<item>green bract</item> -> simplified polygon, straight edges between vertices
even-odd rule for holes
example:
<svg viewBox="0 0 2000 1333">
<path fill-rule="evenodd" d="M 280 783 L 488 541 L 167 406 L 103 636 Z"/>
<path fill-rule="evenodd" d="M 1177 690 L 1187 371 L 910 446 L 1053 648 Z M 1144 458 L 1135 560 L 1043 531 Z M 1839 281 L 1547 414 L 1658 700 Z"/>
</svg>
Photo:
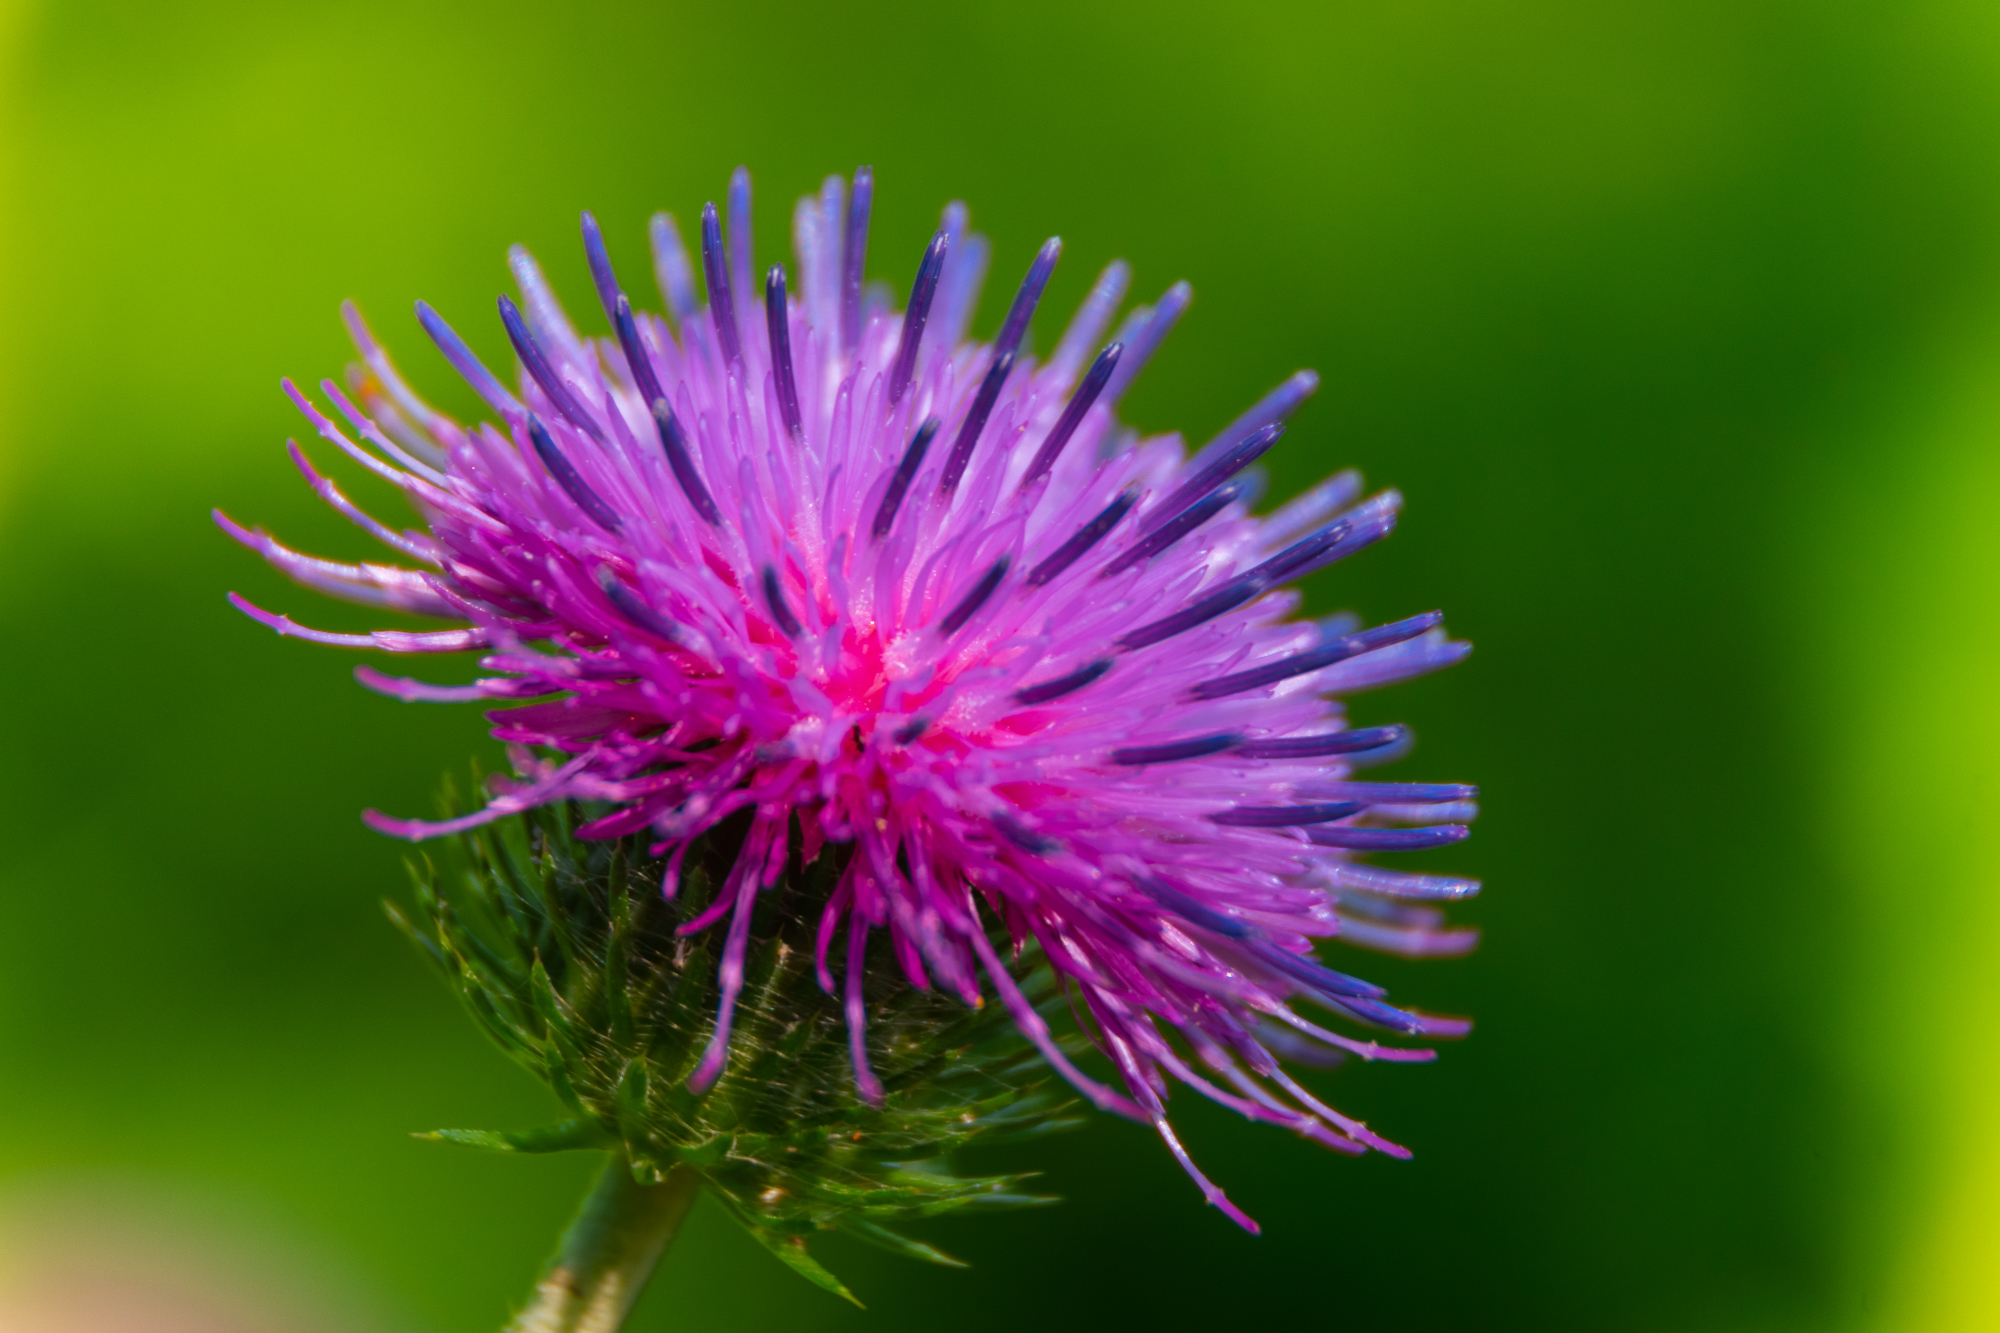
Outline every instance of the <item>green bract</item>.
<svg viewBox="0 0 2000 1333">
<path fill-rule="evenodd" d="M 868 1056 L 885 1089 L 879 1107 L 856 1096 L 840 1004 L 814 978 L 814 928 L 847 853 L 830 845 L 808 866 L 795 849 L 780 883 L 760 896 L 726 1071 L 703 1096 L 685 1086 L 713 1031 L 719 1000 L 712 932 L 676 937 L 676 929 L 707 906 L 743 835 L 739 820 L 723 825 L 692 848 L 674 901 L 660 893 L 663 862 L 646 854 L 645 837 L 583 842 L 572 835 L 591 811 L 562 805 L 534 810 L 458 838 L 466 863 L 462 898 L 449 898 L 429 860 L 414 869 L 421 923 L 390 904 L 390 915 L 435 961 L 503 1051 L 547 1082 L 575 1119 L 528 1132 L 442 1130 L 428 1138 L 519 1153 L 585 1148 L 622 1150 L 638 1180 L 651 1182 L 682 1163 L 777 1257 L 830 1291 L 853 1296 L 805 1251 L 805 1237 L 830 1228 L 928 1262 L 958 1262 L 884 1225 L 966 1208 L 1011 1207 L 1052 1201 L 1021 1192 L 1022 1176 L 960 1176 L 948 1164 L 953 1149 L 1072 1127 L 1066 1093 L 999 1004 L 975 1008 L 904 982 L 893 965 L 867 968 Z M 1015 965 L 1023 990 L 1052 1017 L 1067 1006 L 1053 975 L 1030 949 Z"/>
</svg>

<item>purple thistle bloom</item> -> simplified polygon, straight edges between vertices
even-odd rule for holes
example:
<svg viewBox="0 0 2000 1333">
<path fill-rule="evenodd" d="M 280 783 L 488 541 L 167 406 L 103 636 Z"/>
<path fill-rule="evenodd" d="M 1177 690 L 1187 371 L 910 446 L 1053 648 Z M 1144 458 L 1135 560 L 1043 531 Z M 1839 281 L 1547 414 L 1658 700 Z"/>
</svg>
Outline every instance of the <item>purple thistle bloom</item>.
<svg viewBox="0 0 2000 1333">
<path fill-rule="evenodd" d="M 1359 865 L 1357 853 L 1438 846 L 1464 837 L 1473 787 L 1353 781 L 1353 770 L 1407 751 L 1402 727 L 1347 728 L 1339 697 L 1457 663 L 1467 652 L 1429 613 L 1367 630 L 1347 618 L 1298 622 L 1292 582 L 1388 535 L 1402 500 L 1345 472 L 1261 518 L 1246 474 L 1317 380 L 1297 374 L 1191 457 L 1175 435 L 1139 439 L 1115 424 L 1114 404 L 1189 302 L 1179 284 L 1098 351 L 1128 282 L 1122 262 L 1108 268 L 1045 363 L 1022 340 L 1061 247 L 1041 249 L 994 345 L 966 339 L 987 253 L 955 203 L 925 251 L 905 314 L 862 288 L 873 181 L 866 169 L 798 205 L 796 284 L 772 267 L 760 311 L 749 257 L 748 176 L 733 181 L 725 217 L 706 208 L 694 262 L 668 216 L 654 219 L 655 268 L 675 323 L 633 310 L 587 213 L 585 247 L 612 338 L 579 335 L 525 251 L 511 256 L 522 299 L 499 304 L 521 371 L 511 392 L 426 305 L 419 321 L 500 422 L 462 426 L 413 393 L 350 304 L 342 311 L 361 355 L 355 402 L 329 381 L 321 385 L 345 429 L 287 381 L 284 389 L 321 437 L 406 494 L 427 530 L 399 532 L 362 513 L 292 445 L 292 458 L 322 498 L 414 566 L 340 563 L 299 554 L 218 514 L 222 527 L 300 584 L 356 602 L 453 622 L 451 629 L 343 634 L 312 630 L 230 594 L 235 606 L 285 636 L 398 653 L 483 651 L 481 679 L 447 687 L 356 669 L 362 684 L 401 700 L 504 703 L 488 715 L 518 769 L 481 811 L 438 823 L 366 813 L 376 830 L 414 840 L 452 833 L 552 801 L 609 803 L 582 837 L 649 836 L 670 898 L 693 840 L 740 813 L 749 823 L 739 860 L 711 907 L 682 930 L 724 930 L 717 1025 L 689 1086 L 703 1092 L 726 1066 L 752 907 L 799 841 L 808 862 L 832 843 L 846 863 L 817 928 L 820 984 L 845 996 L 859 1095 L 881 1096 L 866 1059 L 860 973 L 869 931 L 886 930 L 904 977 L 978 1005 L 991 990 L 1053 1066 L 1095 1105 L 1153 1126 L 1211 1203 L 1256 1229 L 1188 1159 L 1163 1110 L 1172 1083 L 1345 1152 L 1408 1152 L 1319 1101 L 1279 1064 L 1434 1057 L 1310 1021 L 1292 1007 L 1303 998 L 1346 1025 L 1417 1037 L 1460 1037 L 1469 1023 L 1392 1006 L 1381 989 L 1318 963 L 1319 937 L 1412 957 L 1463 954 L 1476 933 L 1445 927 L 1434 903 L 1471 896 L 1477 882 Z M 1080 1015 L 1122 1086 L 1099 1083 L 1066 1059 L 992 940 L 997 926 L 1019 946 L 1033 939 L 1081 998 Z"/>
</svg>

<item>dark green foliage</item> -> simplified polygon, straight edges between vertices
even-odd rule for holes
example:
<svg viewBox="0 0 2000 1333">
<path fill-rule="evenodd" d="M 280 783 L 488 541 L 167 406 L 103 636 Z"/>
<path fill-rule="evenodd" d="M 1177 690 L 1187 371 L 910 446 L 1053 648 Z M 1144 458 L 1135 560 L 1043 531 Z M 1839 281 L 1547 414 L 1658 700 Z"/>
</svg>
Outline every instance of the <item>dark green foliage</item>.
<svg viewBox="0 0 2000 1333">
<path fill-rule="evenodd" d="M 946 1159 L 956 1147 L 1069 1127 L 1065 1091 L 997 1002 L 976 1009 L 905 983 L 879 931 L 867 972 L 868 1054 L 885 1092 L 881 1107 L 869 1107 L 855 1093 L 841 1005 L 813 977 L 814 933 L 843 861 L 832 847 L 808 866 L 795 850 L 781 882 L 758 899 L 727 1069 L 704 1096 L 686 1086 L 714 1028 L 722 926 L 679 939 L 674 932 L 711 902 L 742 842 L 741 824 L 724 824 L 691 850 L 675 902 L 659 892 L 663 863 L 645 854 L 645 838 L 580 842 L 571 831 L 589 812 L 550 806 L 463 836 L 465 897 L 449 901 L 428 860 L 415 873 L 421 925 L 390 904 L 390 914 L 443 970 L 482 1025 L 509 1055 L 546 1081 L 576 1118 L 547 1129 L 517 1133 L 444 1129 L 429 1138 L 516 1152 L 621 1148 L 641 1179 L 656 1179 L 677 1162 L 694 1167 L 717 1198 L 781 1259 L 830 1291 L 849 1293 L 804 1251 L 809 1233 L 833 1228 L 914 1258 L 957 1262 L 883 1224 L 970 1207 L 994 1208 L 1048 1202 L 1020 1191 L 1022 1178 L 955 1176 Z M 1024 991 L 1054 1017 L 1065 1005 L 1056 979 L 1031 953 L 1017 967 Z"/>
</svg>

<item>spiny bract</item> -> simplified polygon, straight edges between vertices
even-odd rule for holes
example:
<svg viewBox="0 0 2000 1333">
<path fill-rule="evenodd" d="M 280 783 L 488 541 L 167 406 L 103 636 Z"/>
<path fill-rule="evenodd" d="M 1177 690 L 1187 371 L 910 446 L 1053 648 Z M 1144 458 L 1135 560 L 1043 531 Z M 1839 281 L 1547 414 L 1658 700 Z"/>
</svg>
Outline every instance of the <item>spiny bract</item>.
<svg viewBox="0 0 2000 1333">
<path fill-rule="evenodd" d="M 853 1096 L 842 1001 L 821 991 L 813 976 L 813 907 L 824 903 L 844 859 L 836 849 L 807 866 L 795 851 L 780 883 L 761 897 L 751 930 L 731 1062 L 714 1084 L 698 1095 L 685 1085 L 714 1024 L 717 961 L 712 932 L 680 936 L 677 928 L 708 906 L 739 849 L 749 819 L 740 816 L 705 834 L 687 857 L 682 892 L 669 903 L 655 889 L 661 865 L 638 836 L 581 841 L 572 832 L 585 812 L 563 802 L 459 834 L 466 872 L 457 891 L 426 861 L 417 874 L 418 921 L 390 912 L 440 968 L 499 1047 L 550 1085 L 573 1119 L 525 1134 L 443 1129 L 425 1137 L 511 1153 L 613 1148 L 640 1180 L 660 1181 L 676 1166 L 697 1171 L 709 1193 L 784 1262 L 827 1290 L 855 1299 L 805 1248 L 810 1235 L 831 1229 L 917 1259 L 954 1266 L 958 1261 L 890 1226 L 955 1211 L 1015 1208 L 1053 1201 L 1023 1192 L 1024 1177 L 956 1175 L 951 1157 L 965 1145 L 1010 1142 L 1072 1127 L 1074 1103 L 1000 1005 L 966 1008 L 955 999 L 908 985 L 890 965 L 871 968 L 865 987 L 869 1053 L 883 1088 L 872 1105 Z M 1066 1006 L 1054 975 L 1031 946 L 1014 969 L 1024 991 L 1051 1017 Z M 1086 1039 L 1073 1031 L 1061 1039 L 1073 1055 Z"/>
</svg>

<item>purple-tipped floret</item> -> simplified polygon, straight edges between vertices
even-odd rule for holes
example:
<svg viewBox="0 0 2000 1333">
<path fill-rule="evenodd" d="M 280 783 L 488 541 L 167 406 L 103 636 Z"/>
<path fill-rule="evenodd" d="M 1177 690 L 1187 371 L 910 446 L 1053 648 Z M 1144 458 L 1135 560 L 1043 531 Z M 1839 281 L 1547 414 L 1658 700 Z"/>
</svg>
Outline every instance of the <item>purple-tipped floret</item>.
<svg viewBox="0 0 2000 1333">
<path fill-rule="evenodd" d="M 1241 497 L 1243 489 L 1240 485 L 1230 485 L 1215 491 L 1185 509 L 1170 521 L 1143 534 L 1123 554 L 1106 564 L 1099 577 L 1109 578 L 1152 558 L 1221 512 Z"/>
<path fill-rule="evenodd" d="M 1129 336 L 1120 336 L 1127 349 L 1104 391 L 1105 401 L 1115 405 L 1139 373 L 1144 369 L 1172 329 L 1186 311 L 1192 299 L 1192 288 L 1185 281 L 1174 284 L 1161 298 L 1159 303 L 1134 321 Z"/>
<path fill-rule="evenodd" d="M 618 283 L 597 221 L 589 210 L 583 210 L 580 216 L 580 227 L 589 271 L 601 305 L 608 318 L 615 319 L 615 313 L 622 291 Z"/>
<path fill-rule="evenodd" d="M 1469 836 L 1471 830 L 1463 825 L 1448 824 L 1421 828 L 1393 829 L 1349 827 L 1314 828 L 1308 836 L 1316 844 L 1324 847 L 1370 851 L 1404 851 L 1423 850 L 1459 842 Z"/>
<path fill-rule="evenodd" d="M 1031 571 L 1027 579 L 1028 586 L 1039 587 L 1050 582 L 1066 570 L 1105 537 L 1134 505 L 1139 497 L 1136 490 L 1129 488 L 1122 492 Z"/>
<path fill-rule="evenodd" d="M 1038 253 L 1015 296 L 992 347 L 993 358 L 959 430 L 940 476 L 938 494 L 941 500 L 948 499 L 956 489 L 1004 387 L 1033 314 L 1060 255 L 1062 244 L 1059 238 L 1049 238 Z"/>
<path fill-rule="evenodd" d="M 1063 243 L 1059 237 L 1051 237 L 1040 248 L 1010 306 L 993 344 L 996 355 L 1014 354 L 1021 346 L 1031 320 L 1061 255 Z"/>
<path fill-rule="evenodd" d="M 741 346 L 720 219 L 715 205 L 711 202 L 705 205 L 701 217 L 701 244 L 703 272 L 713 329 L 726 367 L 741 362 Z"/>
<path fill-rule="evenodd" d="M 950 235 L 941 228 L 933 237 L 920 262 L 902 324 L 897 351 L 890 370 L 887 387 L 889 406 L 894 407 L 909 388 L 940 277 L 948 254 Z"/>
<path fill-rule="evenodd" d="M 1326 802 L 1299 806 L 1243 806 L 1210 815 L 1214 823 L 1236 826 L 1271 828 L 1322 824 L 1352 816 L 1365 808 L 1360 802 Z"/>
<path fill-rule="evenodd" d="M 1205 757 L 1235 747 L 1242 738 L 1234 732 L 1159 745 L 1119 747 L 1111 752 L 1113 762 L 1121 765 L 1138 766 L 1174 762 Z"/>
<path fill-rule="evenodd" d="M 489 406 L 511 423 L 525 419 L 525 410 L 520 403 L 483 364 L 456 333 L 430 305 L 420 299 L 415 304 L 415 314 L 421 326 L 447 361 Z"/>
<path fill-rule="evenodd" d="M 1021 489 L 1026 490 L 1047 475 L 1102 391 L 1115 369 L 1123 349 L 1115 341 L 1099 353 L 1060 416 L 1045 438 L 1021 482 Z"/>
<path fill-rule="evenodd" d="M 971 458 L 972 454 L 1012 369 L 1014 353 L 1007 351 L 999 354 L 987 371 L 968 411 L 941 473 L 937 495 L 940 501 L 948 500 L 954 493 Z"/>
<path fill-rule="evenodd" d="M 738 301 L 749 302 L 753 291 L 754 257 L 751 178 L 746 166 L 739 166 L 732 172 L 726 197 L 729 272 L 731 291 Z"/>
<path fill-rule="evenodd" d="M 1263 456 L 1283 435 L 1286 426 L 1280 422 L 1260 427 L 1197 473 L 1152 510 L 1141 525 L 1143 531 L 1152 531 L 1169 522 Z"/>
<path fill-rule="evenodd" d="M 694 286 L 692 268 L 675 219 L 672 214 L 662 212 L 654 215 L 649 224 L 649 236 L 653 256 L 656 282 L 676 324 L 684 324 L 699 308 Z"/>
<path fill-rule="evenodd" d="M 863 165 L 855 171 L 850 193 L 841 250 L 841 279 L 839 291 L 839 346 L 843 355 L 852 355 L 860 344 L 862 317 L 862 292 L 865 279 L 866 255 L 872 208 L 873 182 L 872 168 Z"/>
<path fill-rule="evenodd" d="M 592 415 L 576 401 L 530 333 L 519 310 L 511 299 L 503 295 L 497 299 L 503 325 L 526 372 L 564 420 L 600 444 L 605 443 L 602 429 Z"/>
<path fill-rule="evenodd" d="M 711 525 L 719 526 L 722 522 L 722 515 L 694 463 L 677 418 L 663 397 L 652 400 L 652 413 L 657 434 L 673 475 L 686 499 L 698 515 Z"/>
<path fill-rule="evenodd" d="M 1007 573 L 1011 562 L 1009 557 L 1002 556 L 993 565 L 940 622 L 939 631 L 947 636 L 957 633 L 986 602 L 997 589 Z"/>
<path fill-rule="evenodd" d="M 528 420 L 528 431 L 535 452 L 566 495 L 600 527 L 615 534 L 623 526 L 618 514 L 594 492 L 550 436 L 540 420 L 531 414 Z"/>
<path fill-rule="evenodd" d="M 597 571 L 597 580 L 601 589 L 613 606 L 628 624 L 669 643 L 679 643 L 683 636 L 678 629 L 622 583 L 608 567 L 600 566 Z"/>
<path fill-rule="evenodd" d="M 933 417 L 925 420 L 912 437 L 893 473 L 876 511 L 871 528 L 872 536 L 879 541 L 889 534 L 904 498 L 913 482 L 931 443 L 941 427 L 940 419 Z"/>
<path fill-rule="evenodd" d="M 1361 752 L 1396 743 L 1407 734 L 1406 728 L 1394 725 L 1348 730 L 1321 735 L 1247 741 L 1237 747 L 1237 753 L 1248 759 L 1295 759 L 1324 757 Z"/>
<path fill-rule="evenodd" d="M 802 632 L 802 626 L 786 601 L 776 570 L 767 565 L 762 572 L 762 584 L 765 600 L 774 624 L 788 637 L 797 638 Z"/>
<path fill-rule="evenodd" d="M 790 343 L 789 316 L 785 270 L 783 264 L 774 264 L 768 273 L 766 285 L 766 312 L 774 385 L 782 421 L 788 436 L 795 442 L 804 441 L 804 427 L 796 384 Z"/>
<path fill-rule="evenodd" d="M 664 394 L 658 382 L 651 358 L 640 338 L 634 313 L 627 297 L 619 292 L 611 313 L 614 333 L 634 384 L 643 402 L 650 403 L 664 402 Z"/>
<path fill-rule="evenodd" d="M 1016 700 L 1023 705 L 1036 706 L 1054 702 L 1095 682 L 1109 672 L 1114 664 L 1110 658 L 1104 658 L 1091 662 L 1067 674 L 1045 682 L 1018 690 L 1015 695 Z"/>
<path fill-rule="evenodd" d="M 1276 684 L 1424 634 L 1442 623 L 1442 612 L 1429 612 L 1400 621 L 1341 637 L 1319 647 L 1252 668 L 1195 684 L 1191 689 L 1194 698 L 1216 699 Z"/>
</svg>

